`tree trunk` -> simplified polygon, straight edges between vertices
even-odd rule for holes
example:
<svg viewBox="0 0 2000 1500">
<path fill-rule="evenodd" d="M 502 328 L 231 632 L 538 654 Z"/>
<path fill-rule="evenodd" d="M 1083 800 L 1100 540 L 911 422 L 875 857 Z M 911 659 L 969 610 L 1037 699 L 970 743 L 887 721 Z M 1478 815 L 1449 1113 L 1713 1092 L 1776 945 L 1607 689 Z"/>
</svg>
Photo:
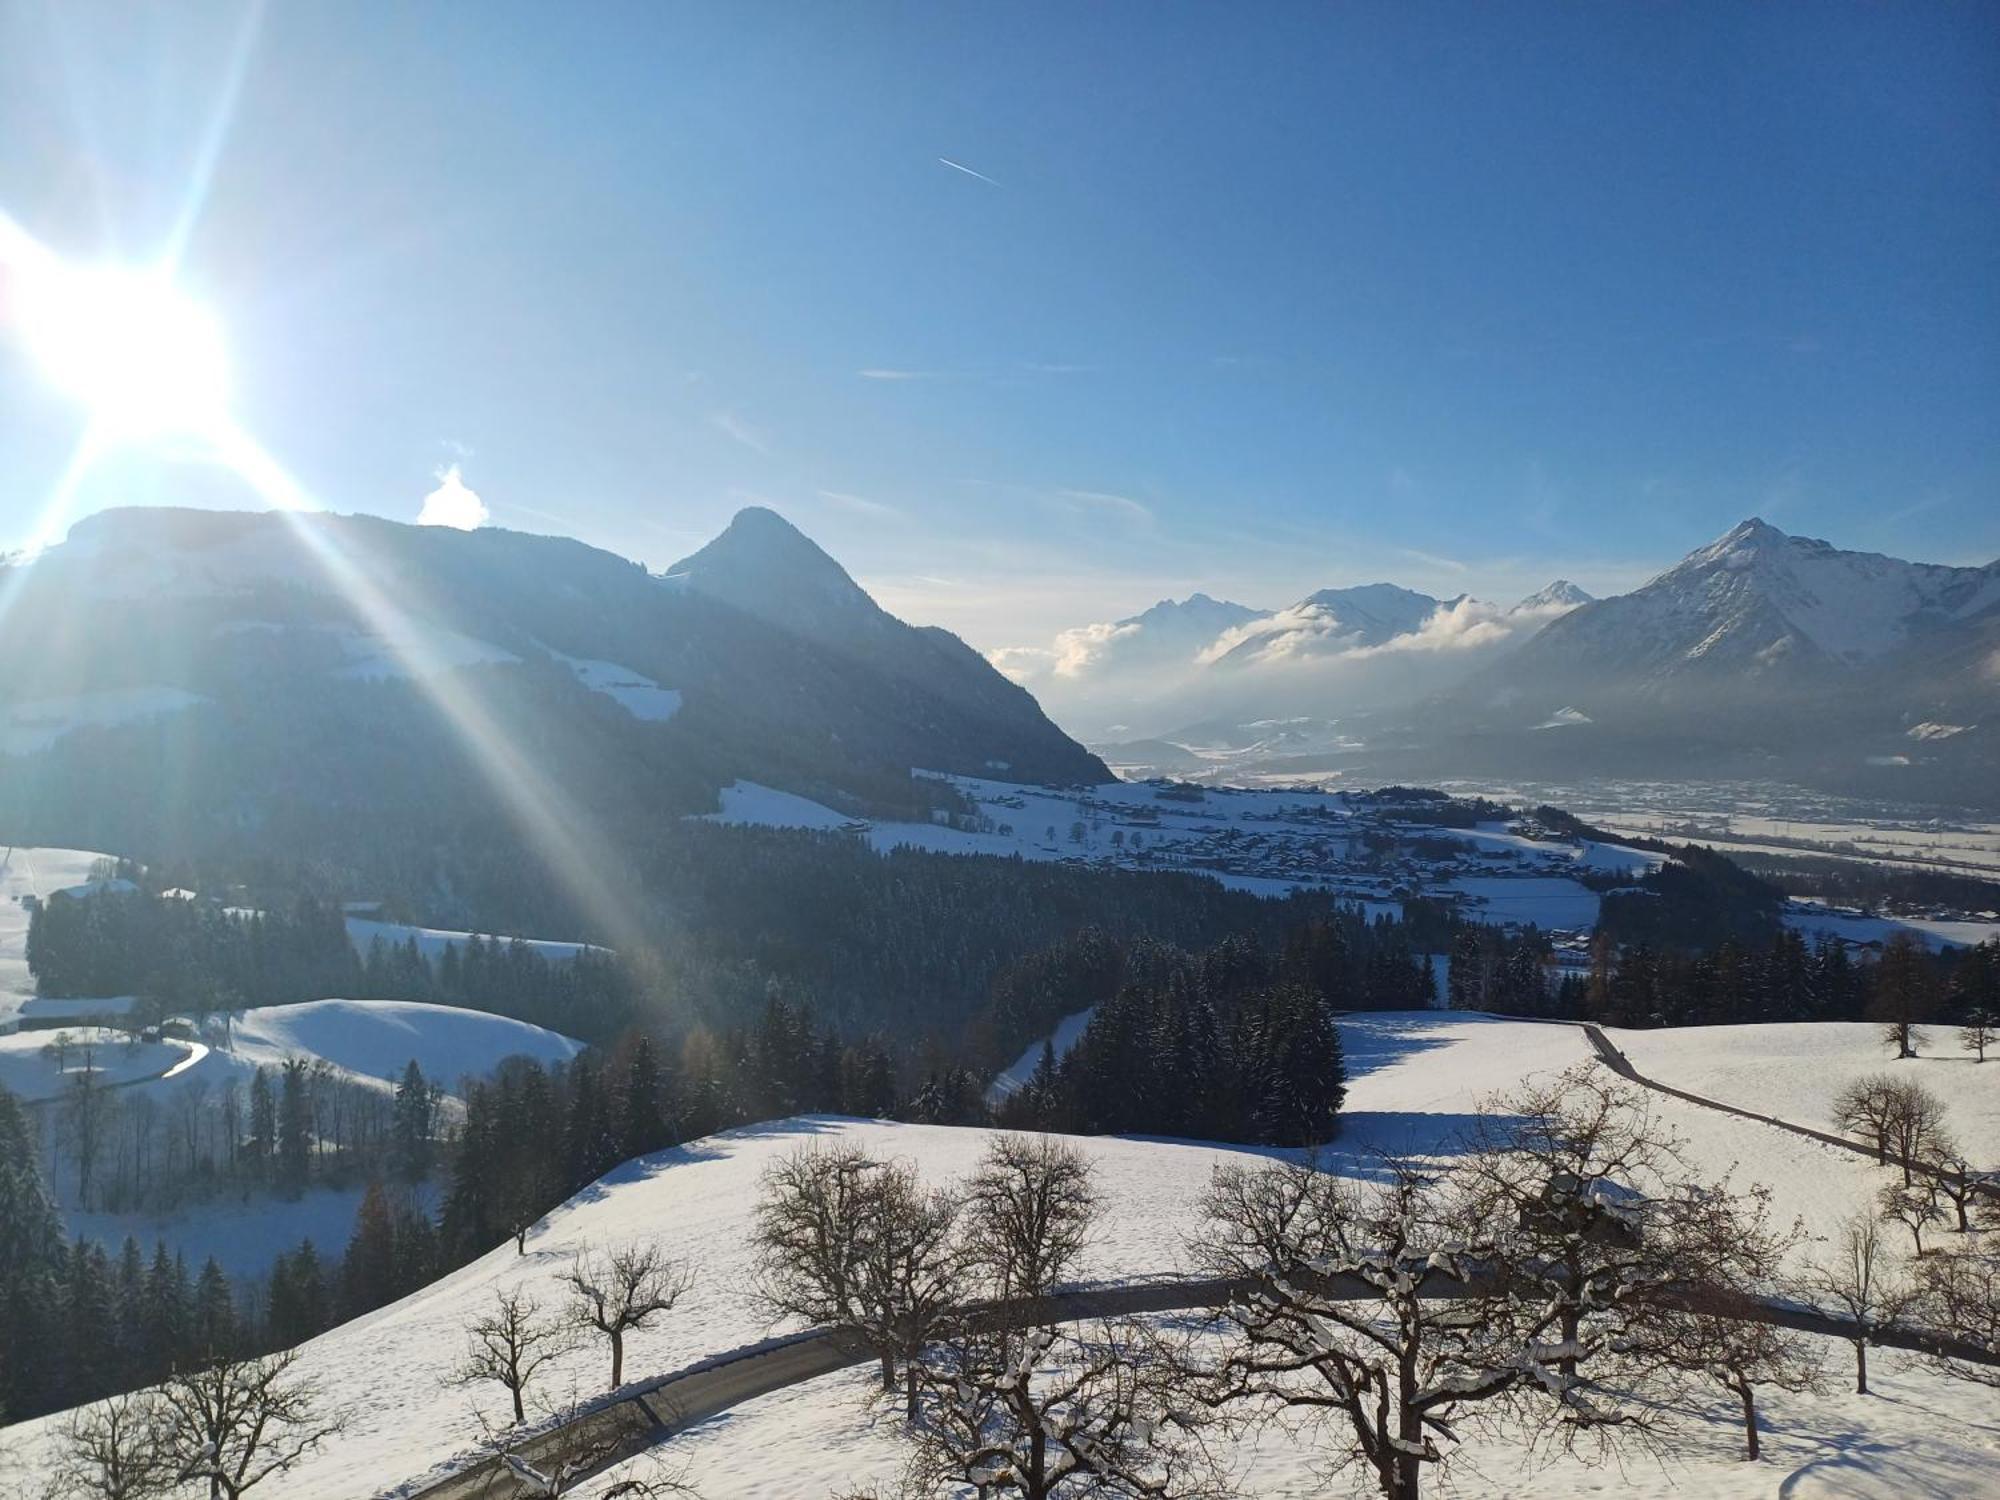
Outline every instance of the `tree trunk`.
<svg viewBox="0 0 2000 1500">
<path fill-rule="evenodd" d="M 622 1330 L 614 1330 L 610 1335 L 612 1354 L 611 1387 L 615 1391 L 622 1383 L 622 1359 L 623 1353 Z"/>
<path fill-rule="evenodd" d="M 514 1420 L 517 1426 L 524 1424 L 525 1418 L 521 1385 L 518 1382 L 510 1386 L 514 1416 Z"/>
<path fill-rule="evenodd" d="M 1753 1462 L 1760 1460 L 1760 1447 L 1753 1388 L 1748 1382 L 1738 1387 L 1744 1421 L 1746 1442 L 1746 1460 Z"/>
<path fill-rule="evenodd" d="M 1857 1340 L 1855 1346 L 1857 1361 L 1857 1377 L 1856 1390 L 1857 1394 L 1868 1394 L 1867 1375 L 1867 1358 L 1865 1341 Z"/>
<path fill-rule="evenodd" d="M 884 1393 L 892 1393 L 895 1389 L 895 1373 L 892 1355 L 883 1352 L 880 1357 L 881 1387 Z"/>
<path fill-rule="evenodd" d="M 909 1359 L 905 1366 L 906 1420 L 913 1425 L 917 1421 L 919 1408 L 918 1387 L 918 1373 L 915 1359 Z"/>
</svg>

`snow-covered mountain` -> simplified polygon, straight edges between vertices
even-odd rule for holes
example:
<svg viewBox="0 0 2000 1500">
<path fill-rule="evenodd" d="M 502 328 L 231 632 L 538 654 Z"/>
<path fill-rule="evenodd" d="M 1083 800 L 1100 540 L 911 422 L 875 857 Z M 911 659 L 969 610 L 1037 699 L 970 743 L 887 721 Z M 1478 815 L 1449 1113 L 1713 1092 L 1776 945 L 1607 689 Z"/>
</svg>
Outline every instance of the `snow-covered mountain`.
<svg viewBox="0 0 2000 1500">
<path fill-rule="evenodd" d="M 1617 673 L 1628 685 L 1636 678 L 1659 681 L 1718 672 L 1764 676 L 1869 666 L 1914 643 L 1950 631 L 2000 603 L 2000 563 L 1964 568 L 1908 562 L 1878 554 L 1839 550 L 1825 541 L 1788 535 L 1752 517 L 1631 594 L 1596 602 L 1545 632 L 1514 664 L 1518 672 L 1570 671 L 1584 664 Z"/>
<path fill-rule="evenodd" d="M 1548 742 L 1540 751 L 1517 738 L 1502 758 L 1514 770 L 1561 760 L 1568 770 L 1608 756 L 1622 769 L 1684 774 L 1785 774 L 1841 782 L 1868 768 L 1872 783 L 1989 802 L 1999 796 L 2000 721 L 2000 565 L 1946 566 L 1840 549 L 1822 540 L 1789 535 L 1752 517 L 1629 594 L 1589 603 L 1555 620 L 1494 669 L 1434 706 L 1419 738 L 1471 732 L 1483 751 L 1516 736 Z"/>
<path fill-rule="evenodd" d="M 1182 601 L 1165 600 L 1134 616 L 1065 630 L 1048 648 L 1015 648 L 994 653 L 992 660 L 1013 679 L 1031 687 L 1063 724 L 1117 744 L 1140 734 L 1174 734 L 1178 726 L 1321 716 L 1410 704 L 1521 643 L 1547 622 L 1591 597 L 1568 581 L 1559 579 L 1510 607 L 1462 595 L 1446 600 L 1386 582 L 1320 590 L 1280 609 L 1260 609 L 1196 594 Z"/>
<path fill-rule="evenodd" d="M 517 816 L 588 822 L 597 830 L 637 837 L 649 821 L 712 808 L 717 790 L 742 777 L 853 808 L 916 811 L 931 792 L 910 780 L 911 767 L 1074 783 L 1109 779 L 1105 767 L 1047 720 L 1033 699 L 947 631 L 911 627 L 882 611 L 836 562 L 772 511 L 750 510 L 666 576 L 575 541 L 490 529 L 462 532 L 353 517 L 130 509 L 95 514 L 34 561 L 0 572 L 8 641 L 37 643 L 0 659 L 0 813 L 17 833 L 55 846 L 112 847 L 142 854 L 313 850 L 338 866 L 394 865 L 406 881 L 418 849 L 440 887 L 464 893 L 465 868 L 500 856 L 466 853 Z"/>
<path fill-rule="evenodd" d="M 1321 590 L 1260 620 L 1243 625 L 1213 643 L 1203 659 L 1220 665 L 1237 667 L 1304 655 L 1381 646 L 1400 636 L 1415 634 L 1441 609 L 1453 608 L 1460 600 L 1444 601 L 1387 582 Z"/>
</svg>

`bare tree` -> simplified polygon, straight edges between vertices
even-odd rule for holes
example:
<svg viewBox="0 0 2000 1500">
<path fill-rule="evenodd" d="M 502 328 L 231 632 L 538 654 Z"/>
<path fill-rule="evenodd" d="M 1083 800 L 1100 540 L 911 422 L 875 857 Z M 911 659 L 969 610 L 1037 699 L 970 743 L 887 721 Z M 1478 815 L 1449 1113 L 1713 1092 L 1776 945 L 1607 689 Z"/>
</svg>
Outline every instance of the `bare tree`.
<svg viewBox="0 0 2000 1500">
<path fill-rule="evenodd" d="M 1905 1187 L 1912 1185 L 1915 1167 L 1947 1140 L 1944 1103 L 1934 1092 L 1913 1081 L 1900 1080 L 1895 1090 L 1890 1123 L 1891 1146 L 1901 1165 Z"/>
<path fill-rule="evenodd" d="M 615 1247 L 606 1253 L 580 1252 L 559 1278 L 570 1291 L 572 1326 L 594 1330 L 607 1338 L 611 1348 L 610 1389 L 622 1386 L 625 1333 L 642 1326 L 654 1316 L 670 1311 L 694 1284 L 694 1273 L 687 1264 L 669 1257 L 657 1246 L 632 1243 Z"/>
<path fill-rule="evenodd" d="M 883 1358 L 904 1363 L 906 1419 L 916 1421 L 919 1400 L 916 1362 L 926 1346 L 948 1328 L 965 1301 L 965 1255 L 956 1234 L 963 1201 L 951 1190 L 926 1188 L 908 1163 L 883 1165 L 872 1176 L 868 1196 L 871 1231 L 863 1239 L 859 1293 L 860 1327 Z"/>
<path fill-rule="evenodd" d="M 1483 1104 L 1456 1175 L 1465 1194 L 1466 1238 L 1489 1246 L 1515 1284 L 1518 1296 L 1547 1307 L 1562 1352 L 1556 1362 L 1564 1380 L 1579 1381 L 1585 1363 L 1619 1364 L 1635 1324 L 1655 1315 L 1652 1294 L 1664 1288 L 1715 1279 L 1713 1219 L 1731 1207 L 1729 1191 L 1696 1183 L 1677 1136 L 1650 1117 L 1642 1095 L 1590 1064 Z M 1604 1385 L 1597 1400 L 1613 1404 L 1611 1386 Z M 1636 1409 L 1619 1418 L 1642 1426 Z M 1584 1426 L 1612 1427 L 1620 1421 L 1602 1420 Z"/>
<path fill-rule="evenodd" d="M 964 1255 L 955 1233 L 961 1204 L 955 1195 L 925 1189 L 908 1165 L 876 1161 L 851 1145 L 813 1146 L 795 1151 L 766 1170 L 756 1216 L 759 1300 L 770 1316 L 852 1327 L 860 1332 L 880 1361 L 882 1390 L 895 1390 L 898 1360 L 913 1360 L 963 1300 Z M 913 1376 L 907 1385 L 907 1405 L 914 1416 L 916 1396 Z"/>
<path fill-rule="evenodd" d="M 972 1485 L 981 1496 L 1016 1496 L 1023 1500 L 1062 1500 L 1083 1496 L 1190 1497 L 1219 1493 L 1220 1484 L 1199 1437 L 1205 1417 L 1174 1402 L 1179 1361 L 1136 1323 L 1061 1331 L 1038 1327 L 1007 1338 L 992 1333 L 955 1335 L 929 1351 L 920 1364 L 920 1382 L 930 1398 L 926 1422 L 916 1429 L 917 1454 L 911 1470 L 921 1492 L 941 1493 Z"/>
<path fill-rule="evenodd" d="M 1835 1235 L 1825 1257 L 1814 1262 L 1806 1274 L 1805 1287 L 1813 1302 L 1852 1321 L 1856 1330 L 1849 1340 L 1856 1355 L 1856 1394 L 1868 1394 L 1867 1348 L 1881 1330 L 1893 1325 L 1911 1305 L 1915 1291 L 1903 1277 L 1881 1235 L 1877 1219 L 1861 1213 L 1849 1219 Z"/>
<path fill-rule="evenodd" d="M 1690 1231 L 1712 1241 L 1699 1258 L 1707 1281 L 1664 1303 L 1659 1316 L 1639 1331 L 1661 1361 L 1684 1375 L 1717 1385 L 1738 1401 L 1745 1437 L 1745 1460 L 1755 1462 L 1761 1457 L 1755 1394 L 1761 1385 L 1796 1392 L 1818 1389 L 1822 1365 L 1814 1346 L 1803 1335 L 1754 1318 L 1759 1292 L 1775 1290 L 1787 1259 L 1804 1237 L 1801 1224 L 1782 1232 L 1771 1224 L 1767 1192 L 1758 1189 L 1739 1197 L 1719 1197 L 1724 1209 L 1699 1218 Z"/>
<path fill-rule="evenodd" d="M 1951 1205 L 1958 1233 L 1972 1233 L 1971 1209 L 1982 1193 L 1986 1180 L 1949 1138 L 1941 1137 L 1931 1144 L 1927 1166 L 1936 1194 Z"/>
<path fill-rule="evenodd" d="M 576 1323 L 557 1318 L 544 1318 L 537 1300 L 520 1288 L 496 1292 L 493 1307 L 469 1327 L 467 1357 L 454 1379 L 457 1384 L 498 1383 L 510 1393 L 514 1424 L 525 1423 L 524 1395 L 540 1367 L 575 1347 Z"/>
<path fill-rule="evenodd" d="M 151 1500 L 166 1493 L 177 1477 L 164 1449 L 159 1402 L 149 1393 L 116 1396 L 71 1412 L 58 1429 L 58 1446 L 50 1479 L 44 1492 L 45 1500 Z"/>
<path fill-rule="evenodd" d="M 1913 1164 L 1922 1159 L 1944 1135 L 1944 1107 L 1940 1098 L 1919 1083 L 1875 1073 L 1849 1083 L 1836 1096 L 1832 1115 L 1837 1128 L 1864 1137 L 1875 1149 L 1879 1163 L 1896 1162 L 1902 1166 L 1905 1185 L 1911 1184 Z"/>
<path fill-rule="evenodd" d="M 1832 1119 L 1837 1129 L 1862 1137 L 1875 1148 L 1878 1163 L 1887 1164 L 1894 1116 L 1897 1081 L 1886 1074 L 1871 1074 L 1850 1082 L 1837 1093 L 1833 1104 Z"/>
<path fill-rule="evenodd" d="M 236 1500 L 269 1477 L 286 1473 L 343 1429 L 343 1417 L 322 1411 L 317 1384 L 293 1373 L 297 1351 L 291 1350 L 239 1362 L 226 1360 L 173 1376 L 159 1390 L 162 1453 L 179 1483 L 207 1480 L 210 1500 Z"/>
<path fill-rule="evenodd" d="M 1926 1254 L 1921 1235 L 1928 1228 L 1944 1222 L 1945 1217 L 1936 1200 L 1936 1194 L 1927 1187 L 1890 1185 L 1881 1188 L 1877 1199 L 1879 1215 L 1886 1222 L 1899 1223 L 1911 1232 L 1916 1255 L 1920 1259 Z"/>
<path fill-rule="evenodd" d="M 1958 1341 L 2000 1358 L 2000 1256 L 1974 1251 L 1933 1254 L 1919 1266 L 1918 1302 L 1926 1326 L 1947 1331 Z M 1926 1355 L 1927 1361 L 1949 1376 L 2000 1389 L 2000 1365 L 1976 1363 L 1937 1349 Z"/>
<path fill-rule="evenodd" d="M 795 1150 L 766 1168 L 762 1176 L 753 1234 L 758 1266 L 756 1295 L 766 1314 L 774 1319 L 795 1318 L 814 1325 L 857 1324 L 862 1317 L 862 1265 L 864 1241 L 869 1231 L 870 1188 L 879 1165 L 854 1145 L 821 1146 L 817 1143 Z M 883 1389 L 893 1389 L 894 1373 L 891 1355 L 881 1354 Z"/>
<path fill-rule="evenodd" d="M 1440 1184 L 1411 1164 L 1388 1161 L 1380 1185 L 1356 1184 L 1302 1163 L 1218 1167 L 1204 1202 L 1207 1226 L 1196 1250 L 1217 1275 L 1250 1279 L 1257 1287 L 1223 1313 L 1230 1340 L 1220 1360 L 1194 1373 L 1201 1401 L 1211 1407 L 1242 1405 L 1256 1419 L 1289 1413 L 1317 1417 L 1334 1433 L 1333 1467 L 1364 1464 L 1386 1500 L 1418 1500 L 1424 1467 L 1445 1464 L 1465 1424 L 1489 1404 L 1532 1382 L 1561 1402 L 1588 1402 L 1579 1385 L 1553 1369 L 1565 1347 L 1512 1317 L 1497 1283 L 1484 1295 L 1471 1294 L 1484 1258 L 1463 1249 L 1455 1205 Z M 1433 1295 L 1446 1285 L 1465 1296 L 1446 1301 Z"/>
<path fill-rule="evenodd" d="M 1089 1160 L 1074 1147 L 1052 1137 L 1011 1135 L 996 1137 L 966 1187 L 967 1237 L 970 1256 L 998 1298 L 1044 1296 L 1077 1267 L 1102 1208 Z"/>
<path fill-rule="evenodd" d="M 1986 1050 L 2000 1044 L 2000 1016 L 1983 1008 L 1974 1008 L 1966 1013 L 1964 1021 L 1959 1030 L 1959 1039 L 1962 1050 L 1975 1052 L 1975 1063 L 1983 1063 Z"/>
</svg>

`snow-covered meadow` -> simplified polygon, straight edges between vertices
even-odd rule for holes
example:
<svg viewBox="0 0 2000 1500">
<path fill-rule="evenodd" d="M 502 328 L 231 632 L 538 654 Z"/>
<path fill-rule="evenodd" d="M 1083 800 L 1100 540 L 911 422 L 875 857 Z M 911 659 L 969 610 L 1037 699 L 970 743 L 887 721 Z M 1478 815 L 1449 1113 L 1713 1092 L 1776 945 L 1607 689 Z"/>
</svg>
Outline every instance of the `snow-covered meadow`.
<svg viewBox="0 0 2000 1500">
<path fill-rule="evenodd" d="M 350 1415 L 341 1441 L 283 1484 L 286 1500 L 340 1500 L 400 1492 L 477 1446 L 476 1393 L 449 1386 L 467 1325 L 501 1289 L 523 1286 L 555 1299 L 554 1275 L 578 1249 L 640 1238 L 696 1264 L 701 1278 L 680 1309 L 630 1338 L 626 1366 L 631 1379 L 663 1373 L 770 1333 L 750 1299 L 749 1223 L 762 1167 L 805 1141 L 841 1138 L 914 1162 L 935 1181 L 964 1175 L 984 1150 L 988 1131 L 808 1117 L 747 1127 L 625 1164 L 554 1212 L 529 1234 L 525 1256 L 506 1245 L 421 1292 L 307 1344 L 302 1365 Z M 1480 1441 L 1470 1449 L 1449 1493 L 1477 1500 L 1536 1495 L 1871 1497 L 1963 1496 L 2000 1491 L 2000 1434 L 1989 1392 L 1952 1384 L 1885 1354 L 1876 1396 L 1771 1397 L 1765 1463 L 1739 1463 L 1736 1434 L 1722 1411 L 1693 1419 L 1668 1471 L 1642 1461 L 1622 1474 L 1564 1463 L 1537 1473 L 1509 1443 Z M 1448 1154 L 1481 1099 L 1587 1060 L 1590 1051 L 1578 1028 L 1441 1013 L 1351 1016 L 1342 1022 L 1352 1079 L 1344 1130 L 1326 1158 L 1337 1171 L 1367 1173 L 1381 1151 Z M 863 1483 L 893 1483 L 903 1456 L 894 1420 L 864 1410 L 865 1374 L 833 1376 L 752 1402 L 673 1441 L 705 1500 L 777 1495 L 822 1496 Z M 1093 1278 L 1124 1278 L 1186 1270 L 1195 1202 L 1215 1164 L 1258 1155 L 1240 1148 L 1166 1140 L 1084 1139 L 1077 1144 L 1094 1159 L 1107 1208 L 1086 1269 Z M 1667 1098 L 1648 1096 L 1656 1115 L 1685 1134 L 1691 1156 L 1704 1171 L 1769 1184 L 1778 1214 L 1822 1235 L 1866 1202 L 1887 1174 L 1858 1156 Z M 1272 1435 L 1237 1452 L 1248 1492 L 1268 1496 L 1322 1495 L 1309 1447 Z M 1695 1087 L 1730 1055 L 1729 1028 L 1653 1035 L 1675 1042 L 1675 1056 L 1633 1054 L 1667 1081 Z M 587 1395 L 602 1387 L 605 1355 L 594 1346 L 565 1357 L 549 1393 Z M 29 1470 L 41 1462 L 52 1424 L 26 1424 L 13 1443 Z M 1819 1064 L 1806 1061 L 1769 1060 L 1768 1071 L 1812 1072 Z M 1828 1348 L 1832 1392 L 1842 1390 L 1842 1350 Z"/>
</svg>

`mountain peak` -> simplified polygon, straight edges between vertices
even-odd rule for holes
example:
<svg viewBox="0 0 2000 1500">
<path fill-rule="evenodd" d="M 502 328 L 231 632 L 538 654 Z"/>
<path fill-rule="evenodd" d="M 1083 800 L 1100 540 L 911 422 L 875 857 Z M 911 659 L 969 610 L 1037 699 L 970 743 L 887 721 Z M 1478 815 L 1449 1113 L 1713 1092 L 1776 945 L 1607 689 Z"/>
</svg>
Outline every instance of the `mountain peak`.
<svg viewBox="0 0 2000 1500">
<path fill-rule="evenodd" d="M 1515 607 L 1517 611 L 1539 610 L 1560 607 L 1575 607 L 1594 602 L 1594 596 L 1569 580 L 1560 577 L 1541 589 L 1519 601 Z"/>
<path fill-rule="evenodd" d="M 880 610 L 840 564 L 777 512 L 758 505 L 739 510 L 726 528 L 704 547 L 670 567 L 664 576 L 682 588 L 722 601 L 758 617 L 797 627 L 825 628 L 836 617 L 873 616 Z"/>
</svg>

